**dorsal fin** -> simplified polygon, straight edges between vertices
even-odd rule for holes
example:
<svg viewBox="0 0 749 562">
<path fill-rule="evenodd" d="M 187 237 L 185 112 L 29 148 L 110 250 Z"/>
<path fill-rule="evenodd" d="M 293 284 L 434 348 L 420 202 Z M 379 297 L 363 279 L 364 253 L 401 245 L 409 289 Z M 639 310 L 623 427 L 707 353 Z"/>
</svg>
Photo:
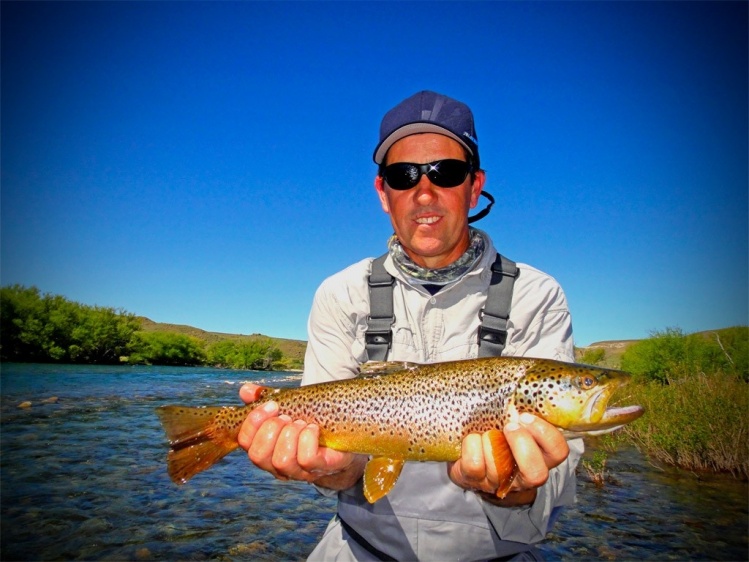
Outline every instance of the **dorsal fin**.
<svg viewBox="0 0 749 562">
<path fill-rule="evenodd" d="M 359 377 L 366 377 L 386 375 L 405 370 L 416 371 L 423 365 L 417 363 L 397 361 L 370 361 L 359 366 Z"/>
</svg>

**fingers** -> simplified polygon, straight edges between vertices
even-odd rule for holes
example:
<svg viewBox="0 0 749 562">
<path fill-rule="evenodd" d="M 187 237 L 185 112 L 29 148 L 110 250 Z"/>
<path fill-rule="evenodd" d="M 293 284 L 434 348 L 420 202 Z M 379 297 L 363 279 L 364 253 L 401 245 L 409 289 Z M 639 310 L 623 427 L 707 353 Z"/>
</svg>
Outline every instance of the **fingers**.
<svg viewBox="0 0 749 562">
<path fill-rule="evenodd" d="M 449 475 L 456 484 L 467 489 L 493 492 L 497 487 L 495 470 L 492 461 L 487 462 L 487 454 L 484 448 L 484 443 L 482 435 L 473 433 L 465 437 L 462 442 L 461 458 L 449 465 Z M 493 472 L 493 480 L 489 475 Z M 492 466 L 487 467 L 488 463 Z"/>
<path fill-rule="evenodd" d="M 484 457 L 484 453 L 480 434 L 470 434 L 462 441 L 462 453 L 460 461 L 460 470 L 462 475 L 466 482 L 471 483 L 478 487 L 486 479 L 486 469 Z"/>
<path fill-rule="evenodd" d="M 298 480 L 303 479 L 303 470 L 300 466 L 297 460 L 299 437 L 300 433 L 307 425 L 304 421 L 298 420 L 286 424 L 280 430 L 278 438 L 273 449 L 264 455 L 270 455 L 271 465 L 272 469 L 270 471 L 280 477 Z M 253 457 L 253 447 L 251 447 L 249 452 L 251 460 Z"/>
<path fill-rule="evenodd" d="M 535 499 L 535 490 L 548 480 L 549 471 L 563 462 L 569 453 L 567 442 L 557 428 L 545 421 L 530 414 L 525 413 L 520 415 L 517 423 L 510 423 L 504 429 L 504 433 L 517 465 L 517 473 L 510 488 L 511 496 L 507 498 L 508 505 L 522 505 L 530 503 Z M 507 486 L 507 482 L 500 482 L 500 475 L 494 460 L 490 438 L 489 432 L 482 434 L 471 434 L 465 437 L 462 443 L 461 458 L 448 467 L 450 477 L 456 484 L 464 488 L 494 494 L 502 484 Z"/>
<path fill-rule="evenodd" d="M 351 460 L 350 454 L 319 446 L 319 430 L 318 426 L 314 424 L 309 424 L 301 432 L 299 436 L 299 446 L 297 454 L 297 460 L 299 464 L 306 471 L 313 474 L 333 474 L 341 470 L 350 464 Z"/>
<path fill-rule="evenodd" d="M 245 383 L 240 389 L 239 394 L 241 399 L 247 404 L 255 401 L 259 399 L 262 392 L 263 387 L 252 383 Z"/>
<path fill-rule="evenodd" d="M 504 428 L 504 432 L 518 467 L 518 472 L 512 487 L 513 491 L 534 489 L 542 485 L 548 480 L 549 470 L 563 463 L 569 453 L 569 449 L 565 439 L 556 428 L 547 422 L 528 413 L 524 413 L 519 416 L 519 423 L 510 423 Z"/>
<path fill-rule="evenodd" d="M 253 409 L 240 427 L 238 442 L 247 452 L 250 459 L 255 465 L 282 480 L 290 479 L 314 482 L 323 477 L 339 473 L 353 463 L 353 455 L 319 446 L 319 427 L 301 420 L 293 420 L 288 416 L 279 414 L 278 405 L 272 401 Z M 240 392 L 243 400 L 250 402 L 254 399 L 255 385 L 245 385 Z"/>
</svg>

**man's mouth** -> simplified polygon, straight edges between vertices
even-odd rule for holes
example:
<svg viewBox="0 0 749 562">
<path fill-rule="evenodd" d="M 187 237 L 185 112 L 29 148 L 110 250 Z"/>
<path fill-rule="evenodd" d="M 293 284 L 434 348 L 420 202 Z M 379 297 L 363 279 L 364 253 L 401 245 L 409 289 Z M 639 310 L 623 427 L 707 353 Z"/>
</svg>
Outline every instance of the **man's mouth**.
<svg viewBox="0 0 749 562">
<path fill-rule="evenodd" d="M 416 223 L 421 224 L 433 224 L 439 221 L 441 217 L 437 216 L 430 216 L 428 217 L 417 217 L 415 220 Z"/>
</svg>

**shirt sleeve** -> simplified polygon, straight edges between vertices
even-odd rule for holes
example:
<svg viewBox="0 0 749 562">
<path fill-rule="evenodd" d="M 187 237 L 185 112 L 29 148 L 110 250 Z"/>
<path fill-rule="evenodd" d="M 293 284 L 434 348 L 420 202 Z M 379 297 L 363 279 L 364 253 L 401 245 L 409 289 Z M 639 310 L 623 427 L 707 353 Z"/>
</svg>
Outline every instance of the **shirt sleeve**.
<svg viewBox="0 0 749 562">
<path fill-rule="evenodd" d="M 515 286 L 510 315 L 511 336 L 505 355 L 553 359 L 574 362 L 574 344 L 571 320 L 567 299 L 561 287 L 554 278 L 527 265 L 520 264 L 521 271 Z"/>
<path fill-rule="evenodd" d="M 368 301 L 362 302 L 367 296 L 351 293 L 356 291 L 357 284 L 347 283 L 337 277 L 352 275 L 351 271 L 344 271 L 322 283 L 315 294 L 308 321 L 308 341 L 305 355 L 302 385 L 314 384 L 353 377 L 357 375 L 361 358 L 356 357 L 352 350 L 360 321 L 360 316 L 364 313 L 358 308 L 368 308 Z M 357 301 L 361 306 L 354 306 Z"/>
</svg>

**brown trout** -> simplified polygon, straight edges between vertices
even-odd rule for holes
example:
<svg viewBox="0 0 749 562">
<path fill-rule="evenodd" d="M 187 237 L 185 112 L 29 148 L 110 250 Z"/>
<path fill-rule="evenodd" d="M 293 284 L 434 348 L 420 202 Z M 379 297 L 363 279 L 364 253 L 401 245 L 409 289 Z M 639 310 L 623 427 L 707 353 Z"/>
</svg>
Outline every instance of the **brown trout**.
<svg viewBox="0 0 749 562">
<path fill-rule="evenodd" d="M 279 413 L 320 426 L 320 445 L 337 450 L 371 455 L 363 477 L 365 495 L 371 503 L 387 494 L 395 483 L 406 461 L 455 461 L 461 456 L 461 440 L 470 433 L 490 432 L 493 459 L 502 480 L 497 495 L 501 498 L 508 492 L 516 471 L 514 460 L 501 429 L 521 413 L 529 412 L 544 419 L 562 430 L 567 438 L 610 432 L 640 417 L 644 411 L 642 407 L 607 408 L 612 392 L 630 379 L 626 372 L 543 359 L 500 357 L 466 360 L 422 365 L 410 363 L 369 363 L 362 366 L 362 375 L 356 378 L 287 389 L 264 387 L 259 400 L 249 405 L 237 407 L 201 407 L 167 406 L 156 408 L 171 445 L 168 455 L 168 472 L 173 481 L 180 484 L 209 467 L 238 447 L 237 439 L 240 426 L 252 409 L 271 400 L 279 405 Z"/>
</svg>

